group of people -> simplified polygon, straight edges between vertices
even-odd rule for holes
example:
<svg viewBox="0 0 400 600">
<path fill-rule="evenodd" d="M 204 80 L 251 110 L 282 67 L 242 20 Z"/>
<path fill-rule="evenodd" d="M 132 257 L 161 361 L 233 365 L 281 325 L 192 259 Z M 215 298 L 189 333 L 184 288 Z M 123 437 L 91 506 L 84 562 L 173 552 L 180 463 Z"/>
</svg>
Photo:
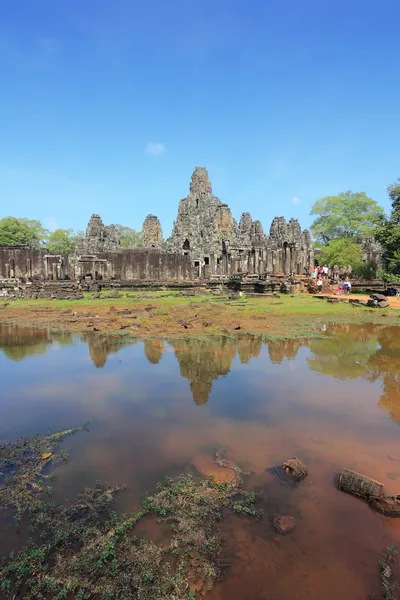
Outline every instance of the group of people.
<svg viewBox="0 0 400 600">
<path fill-rule="evenodd" d="M 350 281 L 347 277 L 344 281 L 340 280 L 339 279 L 337 291 L 338 295 L 340 295 L 343 293 L 346 295 L 350 295 L 351 291 L 351 283 Z"/>
<path fill-rule="evenodd" d="M 316 283 L 317 287 L 318 293 L 322 292 L 323 283 L 323 279 L 328 279 L 329 270 L 326 265 L 313 267 L 311 264 L 309 267 L 305 269 L 307 272 L 306 274 Z"/>
<path fill-rule="evenodd" d="M 329 269 L 326 265 L 314 267 L 311 265 L 305 268 L 306 275 L 313 280 L 317 287 L 318 293 L 322 293 L 324 279 L 327 279 L 329 274 Z M 344 281 L 340 280 L 338 281 L 337 294 L 340 295 L 344 294 L 349 296 L 351 292 L 351 282 L 347 277 Z"/>
<path fill-rule="evenodd" d="M 306 273 L 306 274 L 314 280 L 318 280 L 324 278 L 328 278 L 329 270 L 328 266 L 324 265 L 325 266 L 318 266 L 314 267 L 310 264 L 309 267 L 305 267 Z"/>
</svg>

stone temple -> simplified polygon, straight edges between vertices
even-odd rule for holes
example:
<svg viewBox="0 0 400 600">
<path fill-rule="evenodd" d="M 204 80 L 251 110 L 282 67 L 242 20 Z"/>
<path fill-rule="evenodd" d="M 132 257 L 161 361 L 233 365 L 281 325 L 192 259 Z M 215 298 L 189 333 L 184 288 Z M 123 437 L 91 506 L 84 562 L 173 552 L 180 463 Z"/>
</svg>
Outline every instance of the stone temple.
<svg viewBox="0 0 400 600">
<path fill-rule="evenodd" d="M 230 208 L 213 195 L 212 187 L 205 168 L 197 167 L 193 173 L 188 196 L 180 201 L 177 218 L 174 223 L 172 233 L 165 246 L 171 251 L 186 254 L 191 257 L 194 276 L 207 279 L 211 275 L 231 275 L 236 273 L 263 274 L 303 274 L 306 266 L 315 263 L 310 234 L 307 230 L 302 231 L 299 222 L 293 218 L 287 223 L 283 217 L 276 217 L 271 224 L 269 235 L 265 234 L 262 225 L 258 220 L 253 221 L 249 212 L 243 213 L 238 224 L 233 217 Z"/>
<path fill-rule="evenodd" d="M 23 246 L 0 246 L 0 278 L 39 279 L 46 280 L 69 279 L 74 280 L 131 281 L 172 282 L 226 278 L 240 273 L 257 276 L 301 275 L 309 264 L 314 264 L 314 253 L 309 232 L 301 229 L 299 222 L 291 218 L 288 223 L 283 217 L 275 217 L 267 235 L 259 220 L 253 220 L 249 212 L 244 212 L 238 222 L 233 218 L 230 208 L 213 195 L 211 183 L 205 168 L 196 166 L 191 178 L 189 194 L 179 202 L 178 212 L 170 237 L 164 241 L 159 219 L 153 215 L 148 215 L 143 223 L 141 247 L 131 249 L 121 248 L 117 229 L 112 225 L 106 226 L 99 215 L 93 214 L 90 219 L 83 239 L 74 257 L 55 256 L 47 253 L 45 249 L 33 250 Z"/>
</svg>

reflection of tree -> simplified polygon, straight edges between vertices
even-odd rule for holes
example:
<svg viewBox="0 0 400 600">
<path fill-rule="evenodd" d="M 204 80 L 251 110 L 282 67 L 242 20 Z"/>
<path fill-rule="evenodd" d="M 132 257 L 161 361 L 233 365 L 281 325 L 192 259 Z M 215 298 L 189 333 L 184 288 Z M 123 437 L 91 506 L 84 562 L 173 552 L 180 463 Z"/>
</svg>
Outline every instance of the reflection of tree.
<svg viewBox="0 0 400 600">
<path fill-rule="evenodd" d="M 144 351 L 146 356 L 148 360 L 151 364 L 158 364 L 160 361 L 163 353 L 164 347 L 164 343 L 162 339 L 149 339 L 144 341 Z"/>
<path fill-rule="evenodd" d="M 310 348 L 312 352 L 312 357 L 308 359 L 308 365 L 312 370 L 325 375 L 330 375 L 338 379 L 343 380 L 362 377 L 367 379 L 370 370 L 369 363 L 371 356 L 375 354 L 378 348 L 378 339 L 373 327 L 370 325 L 347 325 L 337 326 L 331 330 L 331 335 L 325 339 L 310 342 Z"/>
<path fill-rule="evenodd" d="M 276 363 L 282 363 L 285 357 L 290 360 L 294 360 L 300 347 L 308 345 L 307 340 L 288 340 L 283 340 L 275 342 L 270 342 L 268 345 L 268 351 L 271 362 Z"/>
<path fill-rule="evenodd" d="M 49 345 L 53 342 L 47 330 L 41 329 L 36 329 L 11 325 L 2 325 L 0 328 L 0 347 L 6 357 L 12 360 L 17 361 L 21 360 L 28 356 L 39 355 L 44 354 Z"/>
<path fill-rule="evenodd" d="M 103 368 L 109 355 L 118 352 L 120 348 L 126 344 L 125 342 L 117 338 L 103 338 L 94 334 L 82 334 L 81 340 L 87 342 L 90 355 L 94 364 L 98 368 Z M 132 344 L 137 342 L 132 341 Z"/>
<path fill-rule="evenodd" d="M 386 411 L 396 423 L 400 424 L 400 327 L 388 327 L 380 330 L 378 334 L 378 341 L 380 346 L 376 353 L 370 359 L 369 364 L 371 371 L 370 376 L 370 380 L 375 381 L 381 379 L 383 384 L 383 393 L 380 398 L 379 405 L 382 409 Z"/>
<path fill-rule="evenodd" d="M 400 327 L 375 326 L 369 325 L 350 325 L 336 326 L 331 335 L 323 340 L 317 340 L 310 343 L 312 357 L 307 360 L 311 369 L 325 375 L 330 375 L 342 380 L 357 378 L 362 378 L 372 382 L 382 381 L 383 391 L 379 401 L 379 406 L 388 413 L 394 421 L 400 425 Z"/>
</svg>

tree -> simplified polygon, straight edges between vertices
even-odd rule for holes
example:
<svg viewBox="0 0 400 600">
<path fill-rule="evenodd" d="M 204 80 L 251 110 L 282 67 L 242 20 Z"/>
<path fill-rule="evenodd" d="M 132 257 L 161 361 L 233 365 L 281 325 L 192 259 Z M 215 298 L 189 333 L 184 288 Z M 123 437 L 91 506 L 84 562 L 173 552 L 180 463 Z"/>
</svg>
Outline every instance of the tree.
<svg viewBox="0 0 400 600">
<path fill-rule="evenodd" d="M 52 254 L 58 254 L 66 256 L 69 256 L 74 254 L 76 250 L 78 240 L 78 236 L 74 234 L 72 229 L 59 229 L 61 228 L 55 230 L 48 235 L 46 246 L 47 250 Z"/>
<path fill-rule="evenodd" d="M 48 230 L 44 229 L 40 221 L 36 220 L 31 220 L 24 218 L 6 217 L 0 220 L 0 244 L 17 245 L 27 245 L 32 248 L 36 249 L 41 247 L 44 244 L 48 234 Z"/>
<path fill-rule="evenodd" d="M 388 186 L 387 190 L 391 201 L 392 206 L 391 221 L 392 222 L 400 225 L 400 177 L 397 182 Z"/>
<path fill-rule="evenodd" d="M 332 239 L 327 245 L 323 247 L 318 258 L 320 264 L 325 264 L 330 267 L 338 266 L 342 268 L 351 267 L 353 271 L 359 267 L 362 261 L 362 245 L 349 238 L 341 237 L 343 238 Z"/>
<path fill-rule="evenodd" d="M 372 236 L 375 228 L 384 216 L 384 211 L 375 200 L 371 199 L 363 192 L 354 193 L 350 191 L 334 196 L 325 197 L 315 202 L 311 211 L 311 215 L 318 215 L 311 227 L 311 231 L 318 242 L 326 244 L 330 241 L 342 237 L 353 238 L 358 239 Z"/>
<path fill-rule="evenodd" d="M 120 225 L 114 225 L 119 237 L 120 245 L 124 248 L 134 248 L 140 246 L 141 242 L 141 232 L 138 232 L 132 228 Z"/>
<path fill-rule="evenodd" d="M 379 241 L 383 248 L 383 260 L 386 271 L 387 278 L 400 276 L 400 179 L 398 182 L 388 186 L 388 193 L 391 200 L 392 210 L 390 217 L 388 219 L 382 220 L 381 224 L 377 227 L 375 234 L 376 239 Z"/>
</svg>

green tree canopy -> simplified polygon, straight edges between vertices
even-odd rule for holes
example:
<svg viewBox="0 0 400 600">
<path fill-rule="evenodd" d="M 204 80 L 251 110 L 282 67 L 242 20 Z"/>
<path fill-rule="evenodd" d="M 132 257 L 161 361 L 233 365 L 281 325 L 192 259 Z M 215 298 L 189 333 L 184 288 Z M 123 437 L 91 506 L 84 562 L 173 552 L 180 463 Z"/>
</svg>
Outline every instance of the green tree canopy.
<svg viewBox="0 0 400 600">
<path fill-rule="evenodd" d="M 337 266 L 342 268 L 351 267 L 353 270 L 358 269 L 362 261 L 362 245 L 349 238 L 341 237 L 343 238 L 332 239 L 327 245 L 323 247 L 318 258 L 320 264 L 325 264 L 330 267 Z"/>
<path fill-rule="evenodd" d="M 397 182 L 388 186 L 388 193 L 391 200 L 392 207 L 392 211 L 390 219 L 393 223 L 400 225 L 400 178 Z"/>
<path fill-rule="evenodd" d="M 124 248 L 134 248 L 140 246 L 141 242 L 141 232 L 138 232 L 132 228 L 120 225 L 116 224 L 118 225 L 114 225 L 117 231 L 120 241 L 120 245 Z"/>
<path fill-rule="evenodd" d="M 377 228 L 375 234 L 376 239 L 379 241 L 383 248 L 383 259 L 389 280 L 391 275 L 398 277 L 400 276 L 400 178 L 397 183 L 388 186 L 388 192 L 392 206 L 392 211 L 390 217 L 382 222 Z"/>
<path fill-rule="evenodd" d="M 311 231 L 318 242 L 325 244 L 332 240 L 342 237 L 353 238 L 364 237 L 371 237 L 377 224 L 381 221 L 384 216 L 384 212 L 381 206 L 374 200 L 370 198 L 363 192 L 354 193 L 350 191 L 334 196 L 328 196 L 316 201 L 312 207 L 311 215 L 318 215 L 311 227 Z"/>
<path fill-rule="evenodd" d="M 38 248 L 42 246 L 47 238 L 48 232 L 42 225 L 40 221 L 23 218 L 10 217 L 6 217 L 0 220 L 0 244 L 21 245 L 27 245 L 32 248 Z"/>
<path fill-rule="evenodd" d="M 55 230 L 48 235 L 46 246 L 47 250 L 52 254 L 59 254 L 67 256 L 73 255 L 75 252 L 78 240 L 78 236 L 74 233 L 72 229 L 59 229 L 61 228 Z"/>
</svg>

